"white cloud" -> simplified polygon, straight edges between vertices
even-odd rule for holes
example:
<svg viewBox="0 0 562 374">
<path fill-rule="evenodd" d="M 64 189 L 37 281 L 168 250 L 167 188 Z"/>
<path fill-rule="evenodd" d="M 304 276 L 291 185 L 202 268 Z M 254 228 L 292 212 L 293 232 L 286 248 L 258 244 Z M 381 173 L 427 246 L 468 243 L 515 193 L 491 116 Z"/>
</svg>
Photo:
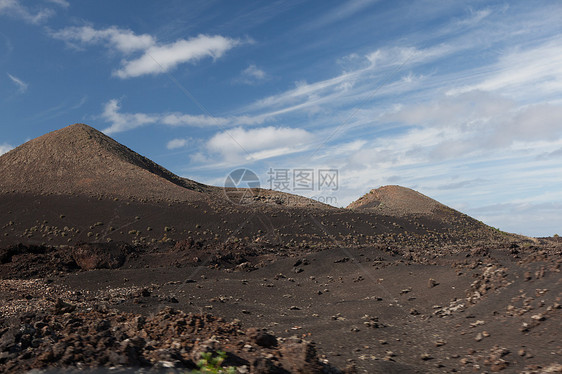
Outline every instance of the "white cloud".
<svg viewBox="0 0 562 374">
<path fill-rule="evenodd" d="M 47 1 L 60 6 L 64 8 L 68 8 L 70 5 L 70 3 L 66 0 L 47 0 Z"/>
<path fill-rule="evenodd" d="M 487 8 L 478 10 L 475 11 L 471 10 L 471 14 L 470 17 L 462 19 L 457 22 L 455 26 L 473 26 L 478 24 L 484 19 L 488 17 L 492 14 L 492 10 L 490 8 Z"/>
<path fill-rule="evenodd" d="M 308 148 L 313 139 L 313 135 L 309 132 L 303 129 L 282 127 L 269 127 L 251 129 L 237 128 L 215 134 L 207 143 L 206 147 L 210 152 L 222 155 L 225 161 L 232 161 L 236 162 L 241 160 L 254 161 L 302 151 Z"/>
<path fill-rule="evenodd" d="M 130 130 L 147 125 L 160 124 L 175 127 L 182 127 L 186 126 L 197 127 L 228 127 L 244 125 L 253 125 L 262 124 L 267 121 L 270 115 L 217 117 L 205 115 L 193 115 L 181 113 L 156 113 L 152 114 L 148 113 L 124 113 L 120 111 L 121 108 L 118 99 L 113 99 L 105 104 L 101 117 L 111 125 L 103 131 L 106 133 L 111 134 Z"/>
<path fill-rule="evenodd" d="M 484 80 L 478 83 L 452 89 L 447 92 L 448 96 L 474 90 L 502 92 L 516 98 L 535 100 L 550 94 L 558 94 L 562 89 L 562 43 L 557 37 L 557 40 L 549 41 L 541 45 L 525 49 L 518 48 L 510 51 L 500 57 L 496 64 L 491 67 L 486 71 Z"/>
<path fill-rule="evenodd" d="M 419 125 L 437 127 L 445 127 L 470 128 L 487 121 L 491 118 L 503 115 L 507 112 L 514 109 L 515 103 L 511 100 L 498 95 L 480 91 L 474 91 L 451 97 L 440 97 L 439 99 L 414 105 L 399 105 L 396 111 L 386 113 L 382 119 L 388 121 L 398 121 L 410 125 Z"/>
<path fill-rule="evenodd" d="M 118 77 L 123 78 L 137 77 L 142 75 L 151 74 L 159 74 L 170 70 L 183 63 L 197 61 L 205 57 L 219 58 L 228 50 L 239 44 L 239 41 L 221 36 L 200 35 L 187 40 L 180 40 L 174 43 L 158 46 L 153 46 L 147 49 L 143 55 L 137 59 L 124 62 L 122 68 L 113 73 Z"/>
<path fill-rule="evenodd" d="M 55 13 L 50 9 L 40 9 L 33 11 L 21 4 L 21 2 L 17 0 L 0 0 L 0 14 L 6 14 L 13 17 L 21 19 L 25 21 L 33 24 L 37 24 L 50 17 Z"/>
<path fill-rule="evenodd" d="M 334 105 L 338 106 L 367 101 L 377 95 L 399 92 L 405 88 L 410 88 L 424 78 L 423 76 L 416 76 L 410 73 L 404 78 L 399 72 L 403 69 L 426 63 L 446 56 L 458 51 L 458 48 L 443 44 L 421 50 L 414 47 L 401 47 L 381 48 L 362 57 L 352 56 L 354 70 L 344 71 L 339 75 L 325 80 L 309 83 L 302 81 L 295 82 L 295 87 L 279 94 L 261 99 L 249 105 L 246 109 L 250 111 L 285 107 L 278 110 L 277 114 L 309 109 L 320 105 L 330 106 Z"/>
<path fill-rule="evenodd" d="M 165 114 L 161 117 L 161 121 L 163 124 L 176 127 L 177 126 L 194 126 L 198 127 L 215 126 L 228 126 L 232 124 L 232 120 L 228 118 L 218 117 L 213 117 L 205 115 L 193 115 L 178 113 L 171 113 L 169 114 Z"/>
<path fill-rule="evenodd" d="M 241 72 L 239 77 L 233 81 L 236 82 L 252 85 L 263 81 L 267 79 L 268 77 L 266 73 L 255 65 L 251 64 L 245 69 Z"/>
<path fill-rule="evenodd" d="M 267 97 L 256 102 L 250 105 L 247 109 L 256 110 L 285 106 L 284 111 L 300 109 L 307 107 L 325 97 L 331 94 L 339 87 L 343 84 L 352 82 L 369 69 L 362 69 L 347 73 L 347 72 L 333 78 L 313 83 L 308 83 L 303 81 L 295 82 L 295 88 L 286 91 L 280 94 Z M 293 107 L 287 107 L 293 105 Z"/>
<path fill-rule="evenodd" d="M 366 7 L 376 2 L 376 0 L 352 0 L 344 3 L 344 4 L 334 8 L 307 24 L 306 28 L 311 29 L 320 28 L 328 25 L 345 19 L 350 17 L 358 12 L 362 10 Z"/>
<path fill-rule="evenodd" d="M 156 123 L 159 119 L 158 117 L 142 113 L 119 113 L 120 108 L 118 100 L 112 99 L 105 106 L 104 111 L 101 116 L 105 120 L 111 123 L 111 126 L 103 130 L 106 134 L 111 134 L 129 130 L 146 125 Z"/>
<path fill-rule="evenodd" d="M 20 79 L 8 73 L 7 74 L 8 76 L 13 83 L 17 85 L 19 94 L 20 93 L 22 93 L 26 92 L 28 88 L 28 84 L 24 82 Z"/>
<path fill-rule="evenodd" d="M 4 144 L 0 144 L 0 155 L 4 154 L 13 149 L 14 148 L 10 145 L 6 143 L 2 143 Z"/>
<path fill-rule="evenodd" d="M 243 75 L 257 79 L 264 79 L 266 76 L 265 72 L 254 65 L 252 64 L 242 72 Z"/>
<path fill-rule="evenodd" d="M 435 144 L 431 152 L 436 159 L 454 157 L 476 151 L 491 151 L 512 146 L 515 141 L 525 143 L 541 140 L 549 140 L 553 141 L 562 138 L 562 105 L 544 104 L 521 106 L 516 101 L 497 94 L 480 91 L 471 91 L 455 96 L 446 96 L 434 101 L 411 106 L 402 106 L 396 111 L 387 113 L 381 117 L 381 121 L 396 121 L 400 123 L 421 127 L 439 129 L 436 139 L 441 141 Z"/>
<path fill-rule="evenodd" d="M 114 71 L 113 75 L 123 79 L 152 74 L 159 74 L 167 72 L 184 63 L 195 62 L 206 57 L 217 59 L 224 55 L 229 50 L 240 44 L 239 40 L 217 35 L 212 36 L 202 34 L 189 39 L 182 39 L 172 43 L 166 44 L 159 43 L 155 38 L 147 34 L 138 35 L 130 30 L 113 27 L 98 30 L 88 26 L 81 27 L 70 27 L 51 33 L 52 37 L 63 40 L 72 45 L 91 45 L 100 44 L 121 53 L 126 56 L 121 62 L 121 68 Z M 140 56 L 132 57 L 136 53 L 140 53 Z"/>
<path fill-rule="evenodd" d="M 183 139 L 177 138 L 179 139 L 173 139 L 167 143 L 166 148 L 170 150 L 181 148 L 185 147 L 188 143 L 188 139 Z"/>
<path fill-rule="evenodd" d="M 553 140 L 562 138 L 562 106 L 547 104 L 539 104 L 526 107 L 519 110 L 511 117 L 502 122 L 496 129 L 493 140 L 493 144 L 503 144 L 510 145 L 513 141 L 527 142 L 539 140 Z"/>
<path fill-rule="evenodd" d="M 456 51 L 460 48 L 446 44 L 438 45 L 423 49 L 419 49 L 415 47 L 401 47 L 381 48 L 365 56 L 371 63 L 373 68 L 385 68 L 389 67 L 424 63 L 446 56 Z"/>
<path fill-rule="evenodd" d="M 101 30 L 97 30 L 90 26 L 83 26 L 81 27 L 70 27 L 51 33 L 51 36 L 57 39 L 63 40 L 67 42 L 71 45 L 76 46 L 74 43 L 90 45 L 103 44 L 109 48 L 115 49 L 124 54 L 128 54 L 137 51 L 142 51 L 154 46 L 156 42 L 153 37 L 147 34 L 137 35 L 130 30 L 118 28 L 114 26 Z"/>
</svg>

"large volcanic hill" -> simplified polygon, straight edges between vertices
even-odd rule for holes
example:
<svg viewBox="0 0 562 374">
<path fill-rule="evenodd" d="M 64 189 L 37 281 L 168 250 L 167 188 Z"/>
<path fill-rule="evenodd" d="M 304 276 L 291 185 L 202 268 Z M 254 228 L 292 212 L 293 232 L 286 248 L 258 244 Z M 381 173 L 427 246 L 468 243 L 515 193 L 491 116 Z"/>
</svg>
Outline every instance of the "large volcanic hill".
<svg viewBox="0 0 562 374">
<path fill-rule="evenodd" d="M 142 199 L 171 199 L 183 201 L 201 199 L 205 186 L 201 184 L 179 177 L 148 159 L 140 155 L 93 128 L 83 124 L 75 124 L 34 139 L 12 150 L 0 158 L 0 192 L 18 192 L 23 193 L 94 196 L 107 195 L 124 198 L 135 197 Z"/>
</svg>

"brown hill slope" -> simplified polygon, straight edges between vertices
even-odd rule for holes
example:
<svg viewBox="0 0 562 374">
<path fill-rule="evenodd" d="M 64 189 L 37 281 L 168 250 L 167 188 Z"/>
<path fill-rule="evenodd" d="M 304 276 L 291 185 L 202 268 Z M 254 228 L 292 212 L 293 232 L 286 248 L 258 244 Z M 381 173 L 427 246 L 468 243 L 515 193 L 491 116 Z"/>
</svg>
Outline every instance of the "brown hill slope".
<svg viewBox="0 0 562 374">
<path fill-rule="evenodd" d="M 412 189 L 396 185 L 388 185 L 372 190 L 357 200 L 351 203 L 347 208 L 355 211 L 372 212 L 393 217 L 408 217 L 415 220 L 420 224 L 425 221 L 425 226 L 446 227 L 457 232 L 474 233 L 488 233 L 495 234 L 496 230 L 465 214 L 451 208 Z"/>
<path fill-rule="evenodd" d="M 354 209 L 367 209 L 390 215 L 424 214 L 422 215 L 433 214 L 438 210 L 451 209 L 446 206 L 414 190 L 404 187 L 396 185 L 388 185 L 372 190 L 357 200 L 351 203 L 347 208 Z"/>
<path fill-rule="evenodd" d="M 75 124 L 31 140 L 0 157 L 0 192 L 27 192 L 43 194 L 74 194 L 90 196 L 134 197 L 141 199 L 162 199 L 183 201 L 203 198 L 206 186 L 177 176 L 148 159 L 140 155 L 93 128 L 83 124 Z"/>
</svg>

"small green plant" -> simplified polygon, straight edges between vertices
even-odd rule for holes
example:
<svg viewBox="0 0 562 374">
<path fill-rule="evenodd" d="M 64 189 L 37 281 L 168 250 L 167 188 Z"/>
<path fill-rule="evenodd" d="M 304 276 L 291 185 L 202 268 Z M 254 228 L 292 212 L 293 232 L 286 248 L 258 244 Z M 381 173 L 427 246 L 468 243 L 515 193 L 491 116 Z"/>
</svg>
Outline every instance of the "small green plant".
<svg viewBox="0 0 562 374">
<path fill-rule="evenodd" d="M 226 352 L 222 351 L 217 351 L 215 356 L 210 352 L 202 353 L 200 359 L 197 364 L 199 370 L 192 371 L 192 373 L 199 374 L 236 374 L 236 369 L 231 366 L 227 368 L 224 368 L 221 366 L 227 356 Z"/>
</svg>

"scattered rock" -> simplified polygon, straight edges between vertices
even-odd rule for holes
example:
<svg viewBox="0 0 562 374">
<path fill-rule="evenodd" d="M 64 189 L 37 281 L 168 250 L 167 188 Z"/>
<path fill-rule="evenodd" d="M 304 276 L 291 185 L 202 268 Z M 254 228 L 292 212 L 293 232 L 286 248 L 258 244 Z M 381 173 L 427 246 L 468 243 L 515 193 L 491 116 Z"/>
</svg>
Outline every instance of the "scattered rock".
<svg viewBox="0 0 562 374">
<path fill-rule="evenodd" d="M 84 270 L 103 269 L 115 269 L 121 267 L 123 264 L 127 255 L 131 250 L 127 244 L 121 243 L 115 243 L 86 243 L 77 245 L 72 252 L 72 256 L 78 266 Z"/>
<path fill-rule="evenodd" d="M 284 367 L 291 372 L 298 373 L 302 373 L 319 374 L 323 372 L 323 366 L 319 363 L 315 347 L 312 343 L 296 338 L 292 338 L 287 340 L 283 346 L 281 346 L 280 351 L 282 355 L 281 361 Z"/>
<path fill-rule="evenodd" d="M 247 372 L 251 362 L 251 373 L 342 373 L 333 367 L 321 362 L 312 343 L 293 337 L 281 342 L 273 335 L 261 329 L 249 329 L 243 333 L 238 322 L 225 322 L 210 315 L 194 315 L 168 308 L 148 317 L 115 311 L 100 312 L 95 310 L 81 311 L 59 299 L 56 309 L 49 315 L 33 315 L 21 316 L 21 325 L 10 330 L 0 330 L 0 372 L 20 373 L 27 372 L 33 368 L 83 369 L 107 366 L 118 367 L 144 367 L 158 369 L 179 369 L 182 373 L 196 368 L 195 363 L 206 353 L 215 354 L 219 349 L 227 352 L 227 362 L 239 368 L 238 373 Z"/>
<path fill-rule="evenodd" d="M 256 344 L 265 348 L 271 348 L 277 346 L 277 339 L 274 335 L 270 334 L 263 330 L 254 328 L 247 329 L 246 335 Z"/>
<path fill-rule="evenodd" d="M 54 314 L 60 314 L 69 313 L 73 312 L 76 308 L 75 306 L 66 302 L 59 298 L 57 301 L 54 306 L 54 311 L 53 309 Z"/>
</svg>

